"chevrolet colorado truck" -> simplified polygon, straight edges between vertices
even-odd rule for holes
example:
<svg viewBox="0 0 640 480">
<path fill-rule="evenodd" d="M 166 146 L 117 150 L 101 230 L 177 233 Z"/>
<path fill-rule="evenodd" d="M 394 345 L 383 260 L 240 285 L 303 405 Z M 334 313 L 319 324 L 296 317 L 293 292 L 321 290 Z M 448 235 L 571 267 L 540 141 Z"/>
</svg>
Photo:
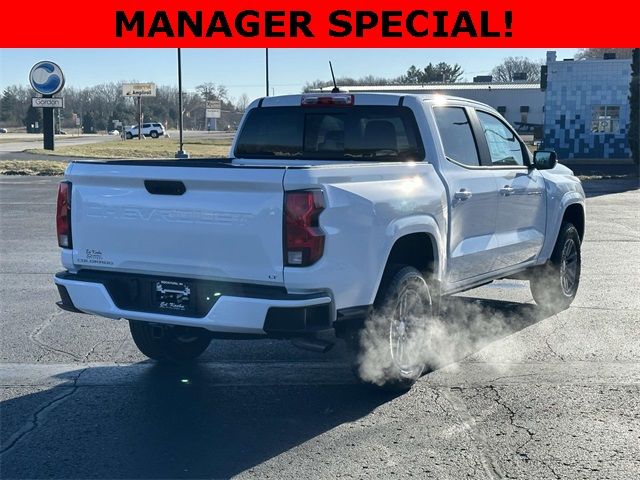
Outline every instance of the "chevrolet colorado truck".
<svg viewBox="0 0 640 480">
<path fill-rule="evenodd" d="M 529 279 L 534 300 L 544 308 L 566 309 L 576 296 L 580 275 L 580 250 L 585 228 L 585 196 L 579 180 L 548 151 L 530 152 L 511 126 L 490 106 L 465 99 L 436 95 L 359 94 L 339 93 L 268 97 L 254 101 L 247 109 L 227 159 L 127 160 L 70 163 L 59 189 L 57 203 L 57 234 L 64 271 L 54 276 L 63 309 L 128 320 L 134 342 L 145 355 L 159 361 L 184 362 L 196 359 L 215 338 L 291 338 L 311 348 L 323 349 L 327 338 L 346 338 L 356 353 L 364 348 L 360 333 L 377 320 L 383 346 L 380 361 L 387 366 L 383 384 L 408 388 L 429 366 L 409 353 L 411 345 L 428 345 L 426 325 L 439 315 L 437 299 L 503 278 Z"/>
</svg>

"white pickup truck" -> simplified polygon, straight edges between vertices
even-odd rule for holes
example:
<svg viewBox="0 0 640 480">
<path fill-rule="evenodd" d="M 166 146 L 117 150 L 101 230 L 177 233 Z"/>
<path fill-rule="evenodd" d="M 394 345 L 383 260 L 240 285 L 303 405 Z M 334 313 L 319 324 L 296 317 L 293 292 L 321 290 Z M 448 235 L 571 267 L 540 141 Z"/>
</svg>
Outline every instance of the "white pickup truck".
<svg viewBox="0 0 640 480">
<path fill-rule="evenodd" d="M 580 277 L 580 249 L 585 227 L 585 196 L 579 180 L 549 152 L 539 151 L 532 156 L 509 124 L 491 107 L 465 99 L 435 95 L 359 94 L 339 93 L 269 97 L 254 101 L 247 110 L 227 159 L 205 159 L 84 162 L 71 162 L 58 191 L 57 232 L 64 272 L 55 275 L 63 309 L 129 321 L 134 341 L 144 354 L 159 361 L 190 361 L 202 353 L 213 338 L 277 337 L 297 339 L 300 345 L 323 350 L 327 335 L 352 339 L 351 346 L 361 348 L 357 333 L 373 320 L 382 318 L 388 364 L 384 385 L 409 387 L 427 367 L 407 354 L 408 346 L 423 343 L 424 326 L 438 315 L 438 298 L 504 278 L 530 279 L 533 298 L 545 308 L 566 308 L 575 297 Z"/>
</svg>

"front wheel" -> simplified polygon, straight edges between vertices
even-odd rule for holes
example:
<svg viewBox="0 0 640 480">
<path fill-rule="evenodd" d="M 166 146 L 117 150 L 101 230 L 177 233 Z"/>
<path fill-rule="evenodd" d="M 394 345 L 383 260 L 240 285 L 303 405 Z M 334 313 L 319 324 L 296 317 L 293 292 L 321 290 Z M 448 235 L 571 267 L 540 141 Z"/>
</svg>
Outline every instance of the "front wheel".
<svg viewBox="0 0 640 480">
<path fill-rule="evenodd" d="M 201 328 L 154 324 L 139 321 L 129 320 L 130 331 L 135 344 L 142 353 L 148 357 L 157 361 L 175 363 L 186 363 L 194 360 L 206 350 L 212 339 L 211 333 Z"/>
<path fill-rule="evenodd" d="M 538 305 L 549 311 L 557 312 L 568 308 L 576 296 L 580 280 L 581 266 L 581 241 L 577 230 L 572 223 L 563 223 L 550 259 L 547 263 L 534 273 L 530 280 L 530 288 L 534 299 Z"/>
<path fill-rule="evenodd" d="M 421 273 L 416 269 L 409 266 L 396 265 L 388 268 L 383 279 L 372 313 L 362 327 L 349 333 L 347 339 L 355 356 L 355 368 L 357 376 L 364 382 L 390 390 L 409 390 L 429 365 L 430 340 L 436 320 L 432 292 Z"/>
<path fill-rule="evenodd" d="M 153 139 L 157 139 L 159 135 L 158 134 L 156 131 L 152 131 L 150 134 L 150 135 Z"/>
<path fill-rule="evenodd" d="M 127 140 L 131 140 L 133 137 L 134 136 L 130 133 L 128 131 L 125 135 L 125 137 Z"/>
</svg>

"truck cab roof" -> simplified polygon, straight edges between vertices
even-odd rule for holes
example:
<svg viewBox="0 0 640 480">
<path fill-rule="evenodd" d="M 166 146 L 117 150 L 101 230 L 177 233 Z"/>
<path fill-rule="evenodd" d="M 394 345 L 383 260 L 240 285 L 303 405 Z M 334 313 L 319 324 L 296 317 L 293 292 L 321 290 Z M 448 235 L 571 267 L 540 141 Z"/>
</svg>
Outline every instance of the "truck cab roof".
<svg viewBox="0 0 640 480">
<path fill-rule="evenodd" d="M 354 96 L 354 105 L 398 105 L 405 102 L 407 98 L 413 98 L 423 102 L 435 105 L 441 105 L 450 103 L 461 104 L 472 106 L 478 106 L 494 110 L 493 108 L 483 103 L 465 98 L 448 95 L 436 94 L 413 94 L 391 93 L 354 93 L 346 91 L 339 91 L 340 95 L 348 94 Z M 335 94 L 323 92 L 314 92 L 301 94 L 264 97 L 256 100 L 250 104 L 249 108 L 266 107 L 300 106 L 303 98 L 313 96 L 329 97 Z"/>
</svg>

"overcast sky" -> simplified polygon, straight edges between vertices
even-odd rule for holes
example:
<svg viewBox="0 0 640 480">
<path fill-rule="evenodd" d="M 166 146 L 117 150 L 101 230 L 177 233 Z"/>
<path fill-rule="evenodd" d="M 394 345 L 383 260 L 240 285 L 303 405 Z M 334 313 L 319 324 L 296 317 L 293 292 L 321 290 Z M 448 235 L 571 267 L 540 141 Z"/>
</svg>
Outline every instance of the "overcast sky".
<svg viewBox="0 0 640 480">
<path fill-rule="evenodd" d="M 459 63 L 463 68 L 465 77 L 470 80 L 475 75 L 489 74 L 492 67 L 508 56 L 522 56 L 537 60 L 544 59 L 547 50 L 558 50 L 558 58 L 572 58 L 578 49 L 482 49 L 270 49 L 270 82 L 276 94 L 299 93 L 306 82 L 318 79 L 330 80 L 328 61 L 332 60 L 336 76 L 360 77 L 369 74 L 386 77 L 395 77 L 404 73 L 411 64 L 422 67 L 431 62 Z M 159 85 L 176 85 L 176 49 L 0 49 L 0 89 L 13 84 L 28 85 L 28 73 L 33 64 L 41 60 L 50 60 L 58 63 L 65 73 L 67 86 L 82 87 L 113 81 L 127 81 L 154 82 Z M 236 98 L 245 92 L 252 98 L 263 96 L 265 92 L 265 49 L 182 49 L 184 90 L 194 90 L 195 86 L 204 82 L 220 83 L 228 87 L 231 96 Z"/>
</svg>

